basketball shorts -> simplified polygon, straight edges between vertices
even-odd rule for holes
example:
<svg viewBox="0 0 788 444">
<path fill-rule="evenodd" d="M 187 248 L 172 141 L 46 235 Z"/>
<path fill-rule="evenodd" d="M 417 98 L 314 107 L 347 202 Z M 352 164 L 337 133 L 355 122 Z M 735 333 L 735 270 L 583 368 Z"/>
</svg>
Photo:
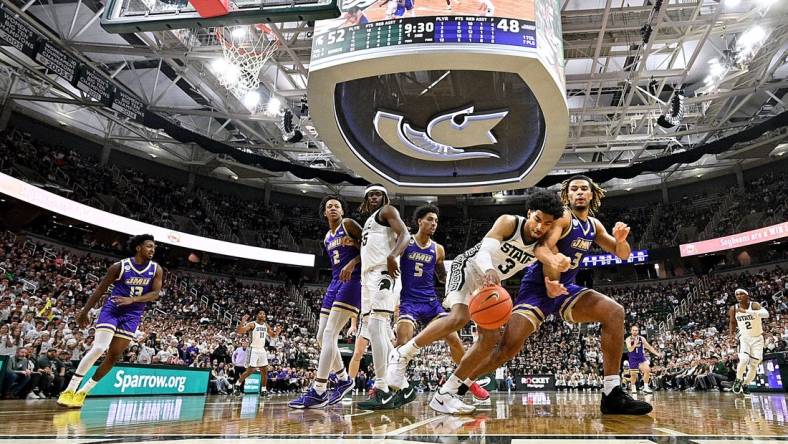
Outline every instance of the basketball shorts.
<svg viewBox="0 0 788 444">
<path fill-rule="evenodd" d="M 255 368 L 264 367 L 268 366 L 268 362 L 267 351 L 263 348 L 252 348 L 250 347 L 248 351 L 246 368 Z"/>
<path fill-rule="evenodd" d="M 329 285 L 324 296 L 321 308 L 321 317 L 327 317 L 332 309 L 344 310 L 348 312 L 353 316 L 357 316 L 359 312 L 361 303 L 361 281 L 358 278 L 345 282 L 338 280 L 332 280 Z"/>
<path fill-rule="evenodd" d="M 372 313 L 382 313 L 393 315 L 396 306 L 398 301 L 398 292 L 395 292 L 395 279 L 389 275 L 385 267 L 377 267 L 363 271 L 361 278 L 361 312 L 365 315 Z"/>
<path fill-rule="evenodd" d="M 120 337 L 126 339 L 133 340 L 143 314 L 141 311 L 134 311 L 130 312 L 121 308 L 106 305 L 102 307 L 95 325 L 96 330 L 104 330 L 111 331 L 114 336 Z"/>
<path fill-rule="evenodd" d="M 359 317 L 359 323 L 357 327 L 357 331 L 356 336 L 366 339 L 368 341 L 370 341 L 370 334 L 368 329 L 369 317 L 368 315 L 363 315 Z M 394 333 L 392 329 L 388 329 L 389 336 L 389 340 L 393 340 L 395 337 Z"/>
<path fill-rule="evenodd" d="M 644 363 L 649 363 L 648 359 L 644 356 L 640 356 L 636 355 L 628 354 L 628 358 L 629 366 L 630 371 L 638 370 L 639 366 Z"/>
<path fill-rule="evenodd" d="M 564 284 L 568 292 L 568 294 L 552 298 L 548 296 L 545 286 L 524 280 L 521 284 L 518 294 L 514 301 L 513 313 L 523 316 L 531 322 L 537 329 L 549 314 L 557 313 L 566 321 L 575 323 L 572 317 L 572 310 L 578 299 L 591 290 L 573 283 L 569 284 Z"/>
<path fill-rule="evenodd" d="M 764 340 L 763 336 L 750 336 L 742 335 L 739 339 L 739 353 L 743 353 L 747 355 L 752 359 L 761 360 L 763 359 Z"/>
<path fill-rule="evenodd" d="M 478 269 L 474 261 L 476 256 L 466 257 L 460 254 L 452 263 L 450 272 L 446 287 L 446 296 L 442 305 L 448 310 L 455 304 L 469 305 L 475 291 L 479 289 L 483 283 L 483 275 Z"/>
<path fill-rule="evenodd" d="M 403 296 L 400 301 L 399 310 L 399 314 L 397 322 L 409 322 L 417 326 L 423 327 L 438 318 L 447 316 L 447 313 L 438 300 L 424 301 L 407 300 Z"/>
</svg>

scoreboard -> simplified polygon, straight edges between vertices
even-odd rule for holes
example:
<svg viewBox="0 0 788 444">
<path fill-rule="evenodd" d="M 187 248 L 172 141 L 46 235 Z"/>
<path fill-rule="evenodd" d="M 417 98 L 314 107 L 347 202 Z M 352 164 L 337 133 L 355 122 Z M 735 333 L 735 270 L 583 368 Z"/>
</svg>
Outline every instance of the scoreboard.
<svg viewBox="0 0 788 444">
<path fill-rule="evenodd" d="M 465 16 L 434 16 L 396 19 L 374 22 L 335 29 L 315 36 L 313 44 L 312 60 L 366 50 L 394 46 L 416 44 L 478 44 L 505 45 L 532 49 L 536 48 L 536 28 L 534 22 L 520 19 L 491 17 Z"/>
</svg>

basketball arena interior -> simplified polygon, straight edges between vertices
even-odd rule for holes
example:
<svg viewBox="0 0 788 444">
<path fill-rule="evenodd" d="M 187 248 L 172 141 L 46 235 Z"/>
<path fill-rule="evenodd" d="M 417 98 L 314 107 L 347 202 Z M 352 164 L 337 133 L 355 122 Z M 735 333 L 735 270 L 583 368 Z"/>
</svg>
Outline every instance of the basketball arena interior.
<svg viewBox="0 0 788 444">
<path fill-rule="evenodd" d="M 23 443 L 373 442 L 418 443 L 677 443 L 788 443 L 788 0 L 0 0 L 0 441 Z"/>
</svg>

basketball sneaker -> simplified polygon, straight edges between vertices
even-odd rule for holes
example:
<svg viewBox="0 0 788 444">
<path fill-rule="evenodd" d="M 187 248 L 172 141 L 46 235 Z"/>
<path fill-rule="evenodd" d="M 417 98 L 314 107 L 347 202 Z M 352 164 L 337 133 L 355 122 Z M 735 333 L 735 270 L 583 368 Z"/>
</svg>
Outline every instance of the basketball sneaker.
<svg viewBox="0 0 788 444">
<path fill-rule="evenodd" d="M 439 389 L 432 398 L 429 405 L 432 409 L 440 413 L 456 415 L 469 414 L 475 410 L 475 407 L 471 405 L 465 404 L 459 396 L 449 393 L 444 393 Z"/>
<path fill-rule="evenodd" d="M 64 390 L 59 396 L 57 400 L 57 404 L 65 407 L 69 407 L 71 403 L 75 394 L 75 390 Z"/>
<path fill-rule="evenodd" d="M 71 401 L 68 405 L 68 407 L 73 408 L 80 408 L 83 406 L 85 399 L 87 395 L 87 392 L 80 392 L 78 391 L 72 396 Z"/>
<path fill-rule="evenodd" d="M 740 379 L 736 379 L 732 387 L 732 392 L 737 394 L 742 393 L 742 382 Z"/>
<path fill-rule="evenodd" d="M 407 376 L 406 372 L 410 359 L 406 356 L 400 353 L 400 347 L 393 349 L 389 355 L 389 360 L 387 366 L 385 378 L 386 381 L 391 387 L 399 389 L 404 388 L 408 386 Z"/>
<path fill-rule="evenodd" d="M 618 385 L 606 396 L 603 392 L 601 403 L 601 412 L 605 414 L 643 415 L 650 413 L 653 408 L 650 404 L 644 401 L 635 400 Z"/>
<path fill-rule="evenodd" d="M 489 399 L 490 395 L 488 391 L 482 387 L 476 382 L 473 382 L 471 386 L 470 385 L 470 390 L 476 400 L 481 401 L 485 401 Z"/>
<path fill-rule="evenodd" d="M 652 394 L 653 392 L 649 385 L 645 384 L 642 389 L 643 393 L 648 394 Z"/>
<path fill-rule="evenodd" d="M 749 386 L 747 385 L 742 384 L 742 389 L 741 394 L 742 392 L 743 396 L 747 397 L 751 396 L 751 393 L 749 389 Z"/>
<path fill-rule="evenodd" d="M 337 380 L 333 389 L 330 391 L 328 403 L 327 405 L 333 405 L 338 403 L 349 393 L 351 393 L 355 386 L 354 379 L 349 378 L 345 381 Z"/>
<path fill-rule="evenodd" d="M 416 397 L 416 391 L 413 386 L 409 386 L 396 392 L 394 402 L 396 407 L 398 408 L 407 404 L 413 401 Z"/>
<path fill-rule="evenodd" d="M 232 394 L 236 396 L 241 396 L 242 394 L 241 385 L 239 384 L 235 384 L 233 387 L 233 389 Z"/>
<path fill-rule="evenodd" d="M 288 402 L 289 407 L 297 409 L 315 409 L 325 407 L 328 403 L 329 400 L 327 391 L 319 395 L 312 386 L 308 391 L 292 401 Z"/>
<path fill-rule="evenodd" d="M 395 408 L 396 404 L 393 402 L 395 395 L 389 391 L 384 391 L 380 389 L 376 389 L 373 396 L 366 400 L 358 403 L 359 409 L 368 410 L 382 410 Z"/>
</svg>

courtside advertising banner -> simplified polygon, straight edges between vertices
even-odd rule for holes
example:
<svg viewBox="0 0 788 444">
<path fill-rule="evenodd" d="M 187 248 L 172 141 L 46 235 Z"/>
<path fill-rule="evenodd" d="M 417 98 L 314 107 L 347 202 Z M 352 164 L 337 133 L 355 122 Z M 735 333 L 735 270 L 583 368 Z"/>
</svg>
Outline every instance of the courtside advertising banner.
<svg viewBox="0 0 788 444">
<path fill-rule="evenodd" d="M 245 379 L 244 384 L 243 392 L 247 394 L 252 394 L 259 393 L 260 389 L 261 378 L 261 374 L 258 372 L 256 372 L 251 375 Z"/>
<path fill-rule="evenodd" d="M 209 382 L 210 370 L 171 366 L 158 366 L 119 364 L 112 368 L 109 373 L 105 375 L 91 391 L 89 396 L 179 395 L 206 394 Z M 87 373 L 83 379 L 83 383 L 88 381 L 98 367 L 94 365 Z"/>
<path fill-rule="evenodd" d="M 788 237 L 788 222 L 782 222 L 782 223 L 732 235 L 686 244 L 680 244 L 680 253 L 681 257 L 691 256 L 727 250 L 750 245 L 777 240 Z"/>
<path fill-rule="evenodd" d="M 555 380 L 554 375 L 544 374 L 537 375 L 522 375 L 516 378 L 517 391 L 555 391 Z"/>
</svg>

